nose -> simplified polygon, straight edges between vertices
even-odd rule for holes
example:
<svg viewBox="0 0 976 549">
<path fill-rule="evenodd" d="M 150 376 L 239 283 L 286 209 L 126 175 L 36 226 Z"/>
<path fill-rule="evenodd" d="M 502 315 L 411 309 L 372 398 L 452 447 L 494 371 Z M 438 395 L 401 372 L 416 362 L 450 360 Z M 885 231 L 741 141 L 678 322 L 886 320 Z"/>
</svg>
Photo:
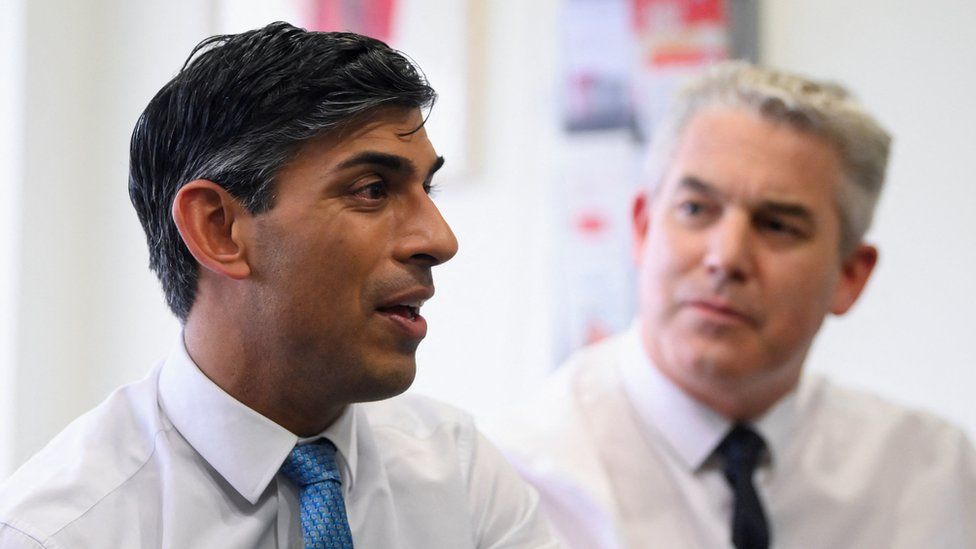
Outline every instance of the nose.
<svg viewBox="0 0 976 549">
<path fill-rule="evenodd" d="M 712 228 L 709 235 L 707 249 L 704 260 L 705 266 L 710 276 L 719 284 L 727 282 L 744 282 L 752 275 L 754 268 L 752 253 L 753 246 L 750 220 L 747 215 L 738 213 L 728 212 Z"/>
<path fill-rule="evenodd" d="M 446 262 L 456 254 L 458 249 L 458 242 L 453 232 L 434 203 L 427 194 L 416 197 L 416 206 L 406 215 L 403 235 L 395 252 L 397 259 L 402 262 L 416 264 L 427 267 L 431 267 Z"/>
</svg>

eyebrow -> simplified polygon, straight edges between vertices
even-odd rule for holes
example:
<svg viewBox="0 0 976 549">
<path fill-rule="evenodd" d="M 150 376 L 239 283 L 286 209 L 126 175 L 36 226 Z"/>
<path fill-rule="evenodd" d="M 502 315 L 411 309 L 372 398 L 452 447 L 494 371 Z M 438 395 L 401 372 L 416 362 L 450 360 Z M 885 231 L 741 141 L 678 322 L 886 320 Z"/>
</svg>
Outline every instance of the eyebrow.
<svg viewBox="0 0 976 549">
<path fill-rule="evenodd" d="M 683 176 L 679 183 L 679 187 L 691 191 L 709 195 L 715 197 L 721 196 L 721 194 L 716 188 L 695 176 Z"/>
<path fill-rule="evenodd" d="M 444 156 L 438 156 L 433 164 L 429 170 L 425 180 L 430 180 L 435 173 L 442 168 L 445 162 Z"/>
<path fill-rule="evenodd" d="M 814 217 L 812 213 L 807 207 L 797 203 L 772 200 L 763 200 L 758 203 L 756 210 L 764 211 L 769 213 L 797 218 L 805 220 L 812 221 Z M 722 198 L 725 195 L 718 189 L 699 178 L 694 176 L 685 176 L 679 181 L 679 186 L 684 189 L 718 198 Z"/>
<path fill-rule="evenodd" d="M 364 165 L 377 166 L 396 172 L 407 175 L 417 173 L 417 168 L 413 161 L 402 156 L 375 151 L 363 151 L 345 160 L 338 164 L 337 169 L 341 170 Z M 444 156 L 438 156 L 427 173 L 425 179 L 428 180 L 442 167 L 445 161 Z"/>
<path fill-rule="evenodd" d="M 813 216 L 809 209 L 799 204 L 771 201 L 764 201 L 760 203 L 760 209 L 775 214 L 798 218 L 806 220 L 812 220 Z"/>
</svg>

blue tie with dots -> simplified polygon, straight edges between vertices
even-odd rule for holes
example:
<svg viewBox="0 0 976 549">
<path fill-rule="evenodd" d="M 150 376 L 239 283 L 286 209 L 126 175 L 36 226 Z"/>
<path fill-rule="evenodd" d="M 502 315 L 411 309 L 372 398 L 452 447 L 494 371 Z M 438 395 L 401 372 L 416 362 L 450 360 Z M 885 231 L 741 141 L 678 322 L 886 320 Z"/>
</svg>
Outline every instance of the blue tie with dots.
<svg viewBox="0 0 976 549">
<path fill-rule="evenodd" d="M 300 489 L 301 518 L 304 541 L 305 549 L 353 549 L 353 544 L 344 504 L 341 486 L 341 480 L 336 459 L 336 447 L 330 441 L 323 439 L 315 443 L 297 445 L 291 452 L 282 465 L 280 472 Z"/>
</svg>

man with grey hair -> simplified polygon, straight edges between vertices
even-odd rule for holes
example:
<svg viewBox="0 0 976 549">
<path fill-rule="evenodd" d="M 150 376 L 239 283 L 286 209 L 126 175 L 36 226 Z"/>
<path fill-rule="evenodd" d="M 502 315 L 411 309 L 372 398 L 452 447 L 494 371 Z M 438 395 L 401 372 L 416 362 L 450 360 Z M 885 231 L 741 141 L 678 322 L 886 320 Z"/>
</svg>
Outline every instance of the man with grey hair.
<svg viewBox="0 0 976 549">
<path fill-rule="evenodd" d="M 505 435 L 511 458 L 542 494 L 544 508 L 568 548 L 641 547 L 976 547 L 976 454 L 963 433 L 939 419 L 801 373 L 809 349 L 827 314 L 844 315 L 857 301 L 877 261 L 877 249 L 863 241 L 883 183 L 890 142 L 889 134 L 841 88 L 741 63 L 726 63 L 713 68 L 682 91 L 655 139 L 646 189 L 636 198 L 632 214 L 639 273 L 639 314 L 629 331 L 580 352 L 555 374 L 533 405 Z"/>
</svg>

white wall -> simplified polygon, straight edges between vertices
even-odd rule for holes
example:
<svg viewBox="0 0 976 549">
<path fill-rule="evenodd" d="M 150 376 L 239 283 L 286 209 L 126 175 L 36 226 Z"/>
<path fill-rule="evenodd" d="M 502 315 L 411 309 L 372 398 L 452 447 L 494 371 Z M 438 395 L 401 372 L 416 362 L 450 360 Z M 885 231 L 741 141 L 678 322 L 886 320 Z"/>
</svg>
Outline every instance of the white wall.
<svg viewBox="0 0 976 549">
<path fill-rule="evenodd" d="M 506 0 L 487 3 L 485 59 L 481 140 L 484 144 L 480 174 L 471 181 L 446 181 L 437 202 L 459 239 L 459 255 L 434 271 L 438 294 L 425 308 L 432 327 L 418 354 L 418 377 L 413 388 L 464 407 L 482 418 L 495 415 L 518 400 L 527 397 L 551 368 L 552 345 L 550 276 L 554 267 L 550 258 L 554 192 L 556 117 L 553 82 L 556 63 L 556 0 L 525 2 Z M 430 133 L 436 147 L 438 135 Z"/>
<path fill-rule="evenodd" d="M 976 151 L 976 6 L 971 0 L 943 0 L 924 2 L 874 0 L 768 1 L 763 6 L 764 49 L 766 62 L 843 82 L 850 87 L 895 135 L 894 150 L 887 183 L 870 237 L 881 249 L 880 264 L 861 301 L 849 315 L 829 322 L 815 347 L 809 367 L 855 386 L 872 389 L 899 401 L 926 408 L 953 419 L 976 438 L 976 346 L 974 340 L 976 297 L 972 290 L 976 270 L 976 176 L 968 163 Z"/>
<path fill-rule="evenodd" d="M 15 384 L 6 390 L 15 396 L 13 465 L 21 462 L 68 422 L 122 382 L 142 376 L 167 350 L 178 330 L 148 269 L 143 236 L 126 194 L 127 139 L 138 114 L 158 88 L 175 73 L 194 44 L 209 33 L 208 3 L 195 0 L 153 1 L 93 0 L 88 2 L 24 1 L 27 73 L 23 88 L 19 261 L 13 274 L 17 279 Z M 976 187 L 963 162 L 976 147 L 971 129 L 976 127 L 976 51 L 974 7 L 961 0 L 908 3 L 779 0 L 764 2 L 764 46 L 770 63 L 848 82 L 895 132 L 897 140 L 890 182 L 873 235 L 882 247 L 882 263 L 864 301 L 850 316 L 828 325 L 812 356 L 812 368 L 953 417 L 976 435 L 976 420 L 969 396 L 976 387 L 976 351 L 967 341 L 973 323 L 966 318 L 974 303 L 965 281 L 976 280 L 976 220 L 967 214 L 976 207 Z M 529 393 L 552 365 L 550 309 L 559 296 L 551 293 L 552 203 L 558 195 L 554 88 L 557 1 L 493 0 L 486 5 L 487 56 L 483 64 L 482 171 L 472 180 L 446 182 L 438 201 L 462 244 L 457 257 L 434 273 L 439 295 L 425 308 L 432 328 L 421 349 L 416 389 L 450 400 L 488 418 Z M 937 100 L 925 100 L 927 87 L 935 90 Z M 0 383 L 11 379 L 0 363 Z M 10 471 L 0 458 L 0 477 Z M 5 444 L 0 422 L 0 457 Z"/>
<path fill-rule="evenodd" d="M 19 196 L 21 184 L 21 124 L 23 52 L 23 3 L 19 0 L 7 0 L 0 4 L 0 82 L 7 83 L 0 86 L 0 126 L 0 305 L 0 390 L 0 477 L 13 466 L 14 458 L 13 452 L 16 381 L 15 362 L 17 283 L 18 265 L 11 259 L 18 255 L 20 228 Z"/>
<path fill-rule="evenodd" d="M 33 0 L 25 3 L 24 25 L 26 68 L 22 131 L 23 172 L 19 211 L 21 218 L 16 312 L 17 318 L 14 463 L 21 463 L 74 417 L 95 404 L 122 381 L 140 377 L 168 346 L 177 325 L 166 313 L 155 281 L 146 268 L 147 258 L 141 230 L 127 198 L 127 140 L 139 112 L 159 87 L 176 72 L 192 45 L 207 32 L 208 19 L 198 12 L 203 3 L 191 1 L 154 2 Z"/>
</svg>

